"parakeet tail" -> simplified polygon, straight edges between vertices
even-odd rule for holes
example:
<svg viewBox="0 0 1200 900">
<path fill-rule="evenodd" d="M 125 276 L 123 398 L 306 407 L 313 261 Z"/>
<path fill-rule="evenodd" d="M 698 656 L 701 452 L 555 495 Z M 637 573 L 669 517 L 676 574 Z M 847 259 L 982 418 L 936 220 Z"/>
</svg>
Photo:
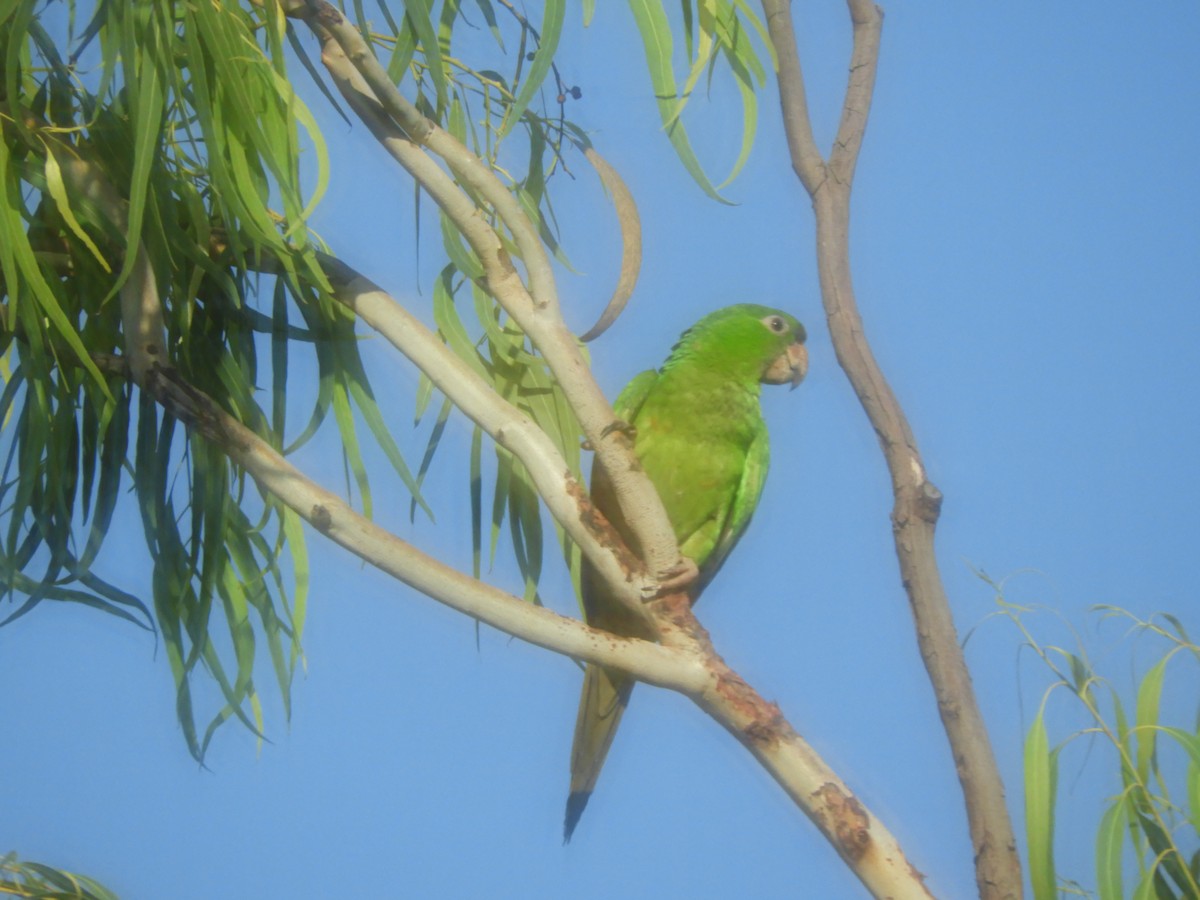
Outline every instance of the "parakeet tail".
<svg viewBox="0 0 1200 900">
<path fill-rule="evenodd" d="M 571 758 L 571 781 L 564 822 L 564 844 L 569 841 L 595 786 L 618 725 L 628 703 L 635 681 L 622 673 L 594 665 L 588 665 L 585 672 Z"/>
</svg>

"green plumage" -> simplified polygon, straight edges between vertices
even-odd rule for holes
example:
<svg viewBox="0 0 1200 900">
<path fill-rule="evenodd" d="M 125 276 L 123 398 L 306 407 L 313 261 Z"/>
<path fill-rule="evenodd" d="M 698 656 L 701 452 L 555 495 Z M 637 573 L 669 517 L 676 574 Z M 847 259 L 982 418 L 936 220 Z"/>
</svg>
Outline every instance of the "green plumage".
<svg viewBox="0 0 1200 900">
<path fill-rule="evenodd" d="M 761 495 L 769 462 L 768 434 L 759 404 L 761 383 L 798 383 L 806 368 L 804 328 L 791 315 L 766 307 L 746 304 L 715 311 L 684 333 L 661 369 L 642 372 L 626 386 L 613 407 L 618 418 L 634 427 L 634 452 L 659 493 L 684 556 L 694 560 L 700 575 L 687 589 L 693 603 L 744 533 Z M 592 791 L 633 686 L 633 680 L 621 672 L 589 664 L 586 669 L 571 760 L 571 788 L 564 825 L 564 839 L 568 841 Z M 610 596 L 601 579 L 585 564 L 583 575 L 583 603 L 588 624 L 612 633 L 650 639 L 643 625 Z M 594 503 L 610 520 L 635 552 L 642 552 L 625 524 L 603 467 L 593 466 L 591 494 Z"/>
</svg>

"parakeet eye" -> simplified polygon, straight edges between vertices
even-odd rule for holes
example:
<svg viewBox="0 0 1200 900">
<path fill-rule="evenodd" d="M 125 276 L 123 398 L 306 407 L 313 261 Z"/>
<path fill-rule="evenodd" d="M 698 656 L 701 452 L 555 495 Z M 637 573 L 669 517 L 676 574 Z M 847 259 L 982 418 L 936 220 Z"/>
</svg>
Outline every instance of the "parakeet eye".
<svg viewBox="0 0 1200 900">
<path fill-rule="evenodd" d="M 766 326 L 772 331 L 778 334 L 784 333 L 787 329 L 787 322 L 780 316 L 774 315 L 766 317 L 763 321 Z"/>
</svg>

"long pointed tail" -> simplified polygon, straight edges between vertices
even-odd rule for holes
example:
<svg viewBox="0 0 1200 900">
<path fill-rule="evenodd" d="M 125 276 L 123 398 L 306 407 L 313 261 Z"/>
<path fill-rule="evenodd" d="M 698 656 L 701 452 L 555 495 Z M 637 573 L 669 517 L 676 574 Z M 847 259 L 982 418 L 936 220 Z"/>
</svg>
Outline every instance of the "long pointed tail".
<svg viewBox="0 0 1200 900">
<path fill-rule="evenodd" d="M 632 678 L 620 672 L 589 664 L 586 668 L 576 725 L 571 760 L 571 781 L 564 822 L 564 844 L 569 841 L 595 786 L 617 728 L 627 705 L 635 682 Z"/>
</svg>

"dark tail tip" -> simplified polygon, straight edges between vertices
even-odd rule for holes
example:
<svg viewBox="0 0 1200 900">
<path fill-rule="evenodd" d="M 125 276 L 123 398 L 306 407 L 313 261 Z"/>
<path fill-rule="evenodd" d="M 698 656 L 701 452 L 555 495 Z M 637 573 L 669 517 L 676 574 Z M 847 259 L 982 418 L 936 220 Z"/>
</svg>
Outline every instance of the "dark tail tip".
<svg viewBox="0 0 1200 900">
<path fill-rule="evenodd" d="M 563 840 L 564 845 L 570 842 L 574 830 L 590 798 L 591 791 L 586 792 L 572 792 L 568 797 L 564 821 Z"/>
</svg>

